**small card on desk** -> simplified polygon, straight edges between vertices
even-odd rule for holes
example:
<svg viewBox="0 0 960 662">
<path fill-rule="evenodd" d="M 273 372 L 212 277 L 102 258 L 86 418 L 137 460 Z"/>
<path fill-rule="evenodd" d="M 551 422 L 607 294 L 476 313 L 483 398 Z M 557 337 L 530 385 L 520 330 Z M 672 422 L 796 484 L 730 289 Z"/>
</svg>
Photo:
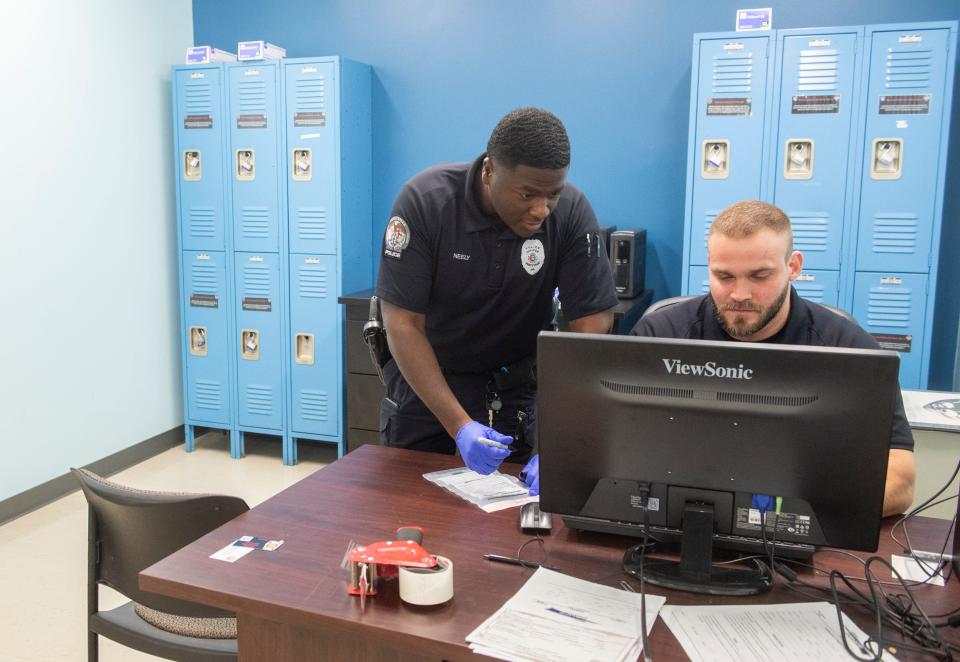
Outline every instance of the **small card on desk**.
<svg viewBox="0 0 960 662">
<path fill-rule="evenodd" d="M 242 536 L 227 546 L 210 555 L 210 558 L 226 561 L 231 563 L 236 561 L 255 549 L 261 549 L 265 551 L 273 551 L 280 547 L 284 542 L 283 540 L 270 540 L 253 536 Z"/>
</svg>

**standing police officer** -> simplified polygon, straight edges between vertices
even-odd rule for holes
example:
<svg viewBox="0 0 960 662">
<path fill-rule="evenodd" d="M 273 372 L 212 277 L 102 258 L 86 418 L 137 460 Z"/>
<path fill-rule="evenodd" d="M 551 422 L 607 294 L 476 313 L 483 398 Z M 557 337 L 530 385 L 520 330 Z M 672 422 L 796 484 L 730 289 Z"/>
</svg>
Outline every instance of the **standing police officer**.
<svg viewBox="0 0 960 662">
<path fill-rule="evenodd" d="M 527 461 L 535 445 L 535 372 L 536 336 L 553 322 L 553 292 L 559 286 L 564 315 L 573 331 L 603 333 L 610 329 L 617 300 L 609 262 L 599 241 L 596 217 L 584 194 L 566 182 L 571 150 L 564 126 L 556 116 L 544 110 L 523 107 L 506 114 L 494 128 L 485 153 L 471 163 L 442 164 L 428 169 L 408 180 L 396 198 L 385 233 L 376 293 L 380 300 L 392 359 L 384 367 L 386 394 L 381 405 L 381 444 L 452 454 L 457 447 L 467 467 L 487 475 L 509 455 L 512 461 Z M 534 495 L 540 489 L 536 456 L 521 473 Z"/>
</svg>

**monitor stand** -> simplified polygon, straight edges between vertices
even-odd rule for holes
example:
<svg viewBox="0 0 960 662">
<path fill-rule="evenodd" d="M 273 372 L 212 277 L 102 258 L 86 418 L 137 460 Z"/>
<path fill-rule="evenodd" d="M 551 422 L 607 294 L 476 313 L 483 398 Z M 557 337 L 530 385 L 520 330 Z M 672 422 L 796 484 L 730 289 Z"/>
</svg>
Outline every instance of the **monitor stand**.
<svg viewBox="0 0 960 662">
<path fill-rule="evenodd" d="M 642 575 L 645 582 L 666 588 L 706 594 L 739 596 L 761 594 L 771 589 L 773 575 L 767 565 L 758 559 L 753 559 L 756 569 L 744 569 L 712 565 L 714 514 L 712 504 L 686 503 L 683 514 L 683 531 L 680 561 L 644 558 Z M 640 577 L 640 545 L 627 549 L 624 558 L 624 571 L 634 576 Z"/>
</svg>

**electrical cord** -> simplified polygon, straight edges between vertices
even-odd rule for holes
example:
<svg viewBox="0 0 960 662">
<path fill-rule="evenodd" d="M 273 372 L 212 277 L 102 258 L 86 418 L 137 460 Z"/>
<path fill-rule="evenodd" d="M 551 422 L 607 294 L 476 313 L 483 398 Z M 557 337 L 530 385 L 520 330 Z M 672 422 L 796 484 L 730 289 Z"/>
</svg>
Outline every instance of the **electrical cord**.
<svg viewBox="0 0 960 662">
<path fill-rule="evenodd" d="M 652 662 L 652 655 L 650 652 L 647 638 L 645 593 L 644 580 L 644 563 L 645 553 L 649 543 L 648 537 L 649 527 L 649 489 L 642 491 L 643 517 L 643 542 L 640 551 L 639 571 L 641 606 L 641 621 L 640 626 L 641 642 L 644 660 L 646 662 Z"/>
</svg>

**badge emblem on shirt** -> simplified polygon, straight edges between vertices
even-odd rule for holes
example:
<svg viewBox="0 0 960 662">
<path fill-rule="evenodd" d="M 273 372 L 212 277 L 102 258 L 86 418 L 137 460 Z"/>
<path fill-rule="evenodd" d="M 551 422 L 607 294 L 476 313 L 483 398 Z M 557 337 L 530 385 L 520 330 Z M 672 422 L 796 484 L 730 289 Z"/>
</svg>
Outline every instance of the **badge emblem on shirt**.
<svg viewBox="0 0 960 662">
<path fill-rule="evenodd" d="M 384 242 L 385 247 L 384 252 L 385 256 L 401 259 L 403 250 L 409 245 L 410 239 L 410 234 L 408 225 L 400 216 L 393 216 L 389 221 L 387 225 Z"/>
<path fill-rule="evenodd" d="M 529 239 L 524 242 L 521 249 L 521 260 L 523 268 L 531 275 L 535 274 L 540 270 L 544 263 L 545 259 L 545 250 L 542 242 L 538 239 Z"/>
</svg>

